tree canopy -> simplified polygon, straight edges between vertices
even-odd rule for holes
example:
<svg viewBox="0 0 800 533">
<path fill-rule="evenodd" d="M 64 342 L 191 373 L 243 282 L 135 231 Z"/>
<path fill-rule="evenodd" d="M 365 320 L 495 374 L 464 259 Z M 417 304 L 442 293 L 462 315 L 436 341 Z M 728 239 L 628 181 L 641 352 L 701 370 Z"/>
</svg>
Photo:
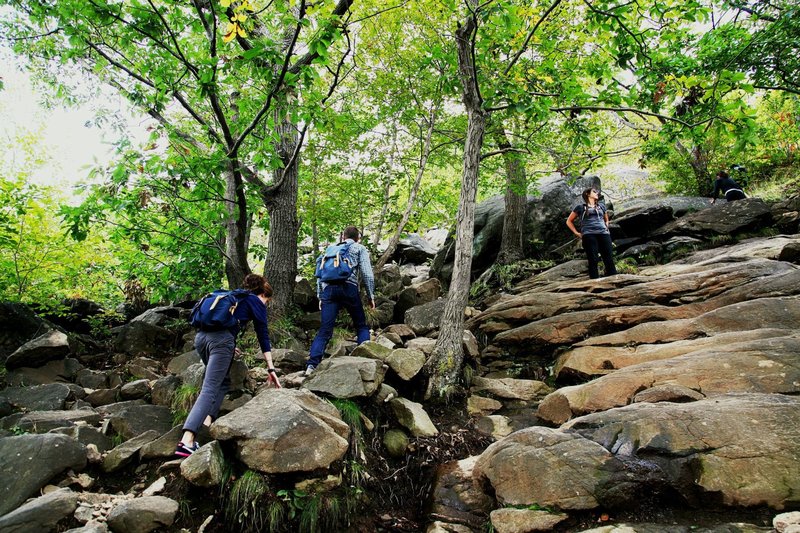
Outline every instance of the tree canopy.
<svg viewBox="0 0 800 533">
<path fill-rule="evenodd" d="M 349 223 L 364 228 L 370 245 L 434 226 L 451 227 L 464 200 L 465 157 L 471 117 L 482 116 L 481 143 L 474 146 L 475 198 L 504 193 L 510 206 L 535 188 L 536 176 L 559 171 L 565 178 L 591 172 L 616 157 L 647 167 L 675 192 L 706 194 L 714 169 L 739 161 L 752 169 L 749 180 L 766 179 L 797 160 L 799 8 L 791 1 L 564 0 L 538 1 L 495 0 L 478 4 L 447 0 L 355 1 L 165 0 L 0 0 L 3 37 L 56 96 L 68 98 L 73 88 L 60 74 L 60 65 L 77 66 L 87 77 L 112 87 L 152 121 L 151 135 L 144 147 L 122 140 L 114 164 L 93 170 L 80 205 L 70 205 L 51 194 L 42 229 L 110 247 L 118 287 L 133 278 L 148 288 L 153 301 L 190 296 L 223 283 L 237 284 L 250 269 L 262 268 L 276 287 L 276 309 L 288 310 L 295 276 L 307 266 L 302 256 L 334 238 Z M 3 177 L 0 237 L 6 258 L 19 240 L 33 245 L 20 220 L 45 193 L 6 172 Z M 508 233 L 506 255 L 511 261 L 523 256 L 524 241 L 518 228 Z M 459 63 L 458 35 L 466 38 Z M 4 277 L 14 270 L 4 263 Z"/>
</svg>

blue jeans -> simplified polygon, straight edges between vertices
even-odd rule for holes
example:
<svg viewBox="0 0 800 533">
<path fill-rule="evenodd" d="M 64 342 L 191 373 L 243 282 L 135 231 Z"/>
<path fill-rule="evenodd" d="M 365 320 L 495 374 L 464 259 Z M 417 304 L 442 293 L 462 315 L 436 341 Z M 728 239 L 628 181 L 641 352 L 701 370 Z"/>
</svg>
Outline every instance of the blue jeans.
<svg viewBox="0 0 800 533">
<path fill-rule="evenodd" d="M 348 311 L 356 328 L 358 345 L 370 339 L 370 334 L 363 305 L 360 298 L 358 286 L 348 283 L 341 284 L 328 284 L 321 293 L 321 325 L 311 345 L 308 366 L 317 367 L 322 360 L 326 346 L 332 336 L 336 319 L 339 311 L 342 307 Z"/>
<path fill-rule="evenodd" d="M 235 345 L 235 337 L 230 331 L 221 331 L 207 332 L 199 331 L 195 338 L 195 347 L 203 362 L 206 366 L 205 375 L 200 393 L 189 414 L 183 428 L 196 434 L 207 416 L 216 419 L 225 396 L 230 387 L 229 371 L 234 357 Z"/>
<path fill-rule="evenodd" d="M 617 274 L 613 259 L 612 244 L 612 240 L 610 234 L 582 234 L 582 245 L 586 254 L 589 266 L 589 275 L 591 279 L 599 278 L 598 265 L 598 251 L 602 258 L 605 269 L 605 275 L 608 276 Z"/>
</svg>

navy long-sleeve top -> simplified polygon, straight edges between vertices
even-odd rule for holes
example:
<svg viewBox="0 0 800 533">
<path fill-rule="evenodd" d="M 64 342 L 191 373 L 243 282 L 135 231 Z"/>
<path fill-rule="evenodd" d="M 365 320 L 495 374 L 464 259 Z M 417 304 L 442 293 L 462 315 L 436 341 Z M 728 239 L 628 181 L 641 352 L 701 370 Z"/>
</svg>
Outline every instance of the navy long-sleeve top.
<svg viewBox="0 0 800 533">
<path fill-rule="evenodd" d="M 233 315 L 239 320 L 239 325 L 231 329 L 234 337 L 238 336 L 239 331 L 245 327 L 250 320 L 253 320 L 254 329 L 260 345 L 262 352 L 271 352 L 271 348 L 268 330 L 268 319 L 266 306 L 262 302 L 255 294 L 250 293 L 244 298 L 240 300 Z"/>
<path fill-rule="evenodd" d="M 719 177 L 715 179 L 714 188 L 712 194 L 712 198 L 716 199 L 720 192 L 724 195 L 731 189 L 736 189 L 741 190 L 741 187 L 732 179 L 730 177 L 726 178 L 719 178 Z"/>
</svg>

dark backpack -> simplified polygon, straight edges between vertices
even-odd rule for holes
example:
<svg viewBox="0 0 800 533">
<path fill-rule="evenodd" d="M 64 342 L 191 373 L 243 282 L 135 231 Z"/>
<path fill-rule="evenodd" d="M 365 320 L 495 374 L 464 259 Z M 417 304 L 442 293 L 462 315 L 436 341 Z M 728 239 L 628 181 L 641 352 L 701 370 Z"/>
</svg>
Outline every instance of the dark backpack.
<svg viewBox="0 0 800 533">
<path fill-rule="evenodd" d="M 241 300 L 248 295 L 249 291 L 242 289 L 228 290 L 220 289 L 205 296 L 194 306 L 189 321 L 192 326 L 204 331 L 215 331 L 234 328 L 239 323 L 234 314 L 236 308 Z"/>
<path fill-rule="evenodd" d="M 353 271 L 353 265 L 349 255 L 350 247 L 352 243 L 343 242 L 337 244 L 328 246 L 324 253 L 317 259 L 315 276 L 325 283 L 343 283 L 350 277 Z"/>
</svg>

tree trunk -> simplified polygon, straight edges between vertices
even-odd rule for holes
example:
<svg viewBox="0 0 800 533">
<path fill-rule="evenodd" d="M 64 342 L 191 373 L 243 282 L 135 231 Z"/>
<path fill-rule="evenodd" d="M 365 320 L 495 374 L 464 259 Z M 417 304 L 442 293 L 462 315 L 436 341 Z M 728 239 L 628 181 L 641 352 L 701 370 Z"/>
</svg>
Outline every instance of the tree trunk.
<svg viewBox="0 0 800 533">
<path fill-rule="evenodd" d="M 462 346 L 464 315 L 469 293 L 474 233 L 475 201 L 477 192 L 480 156 L 486 124 L 486 115 L 478 92 L 474 61 L 471 48 L 471 38 L 476 29 L 476 20 L 470 16 L 456 32 L 458 53 L 459 75 L 463 88 L 463 98 L 468 116 L 468 125 L 465 143 L 463 170 L 457 219 L 454 269 L 445 307 L 441 318 L 439 335 L 432 354 L 426 365 L 425 371 L 429 378 L 425 398 L 449 396 L 453 392 L 460 373 L 464 358 Z"/>
<path fill-rule="evenodd" d="M 675 145 L 678 152 L 686 159 L 692 170 L 695 180 L 695 187 L 694 194 L 699 195 L 708 194 L 711 188 L 710 184 L 711 178 L 708 168 L 709 158 L 708 152 L 700 145 L 696 145 L 690 150 L 683 145 L 679 140 Z"/>
<path fill-rule="evenodd" d="M 229 289 L 241 287 L 245 276 L 250 273 L 250 269 L 247 258 L 247 244 L 248 218 L 246 201 L 241 174 L 231 168 L 223 173 L 226 180 L 225 205 L 228 215 L 225 226 L 226 230 L 225 249 L 225 271 Z M 229 161 L 229 166 L 233 167 L 234 163 Z"/>
<path fill-rule="evenodd" d="M 274 170 L 274 182 L 277 186 L 270 189 L 270 194 L 264 198 L 264 203 L 268 211 L 270 222 L 267 257 L 265 263 L 264 273 L 273 288 L 274 294 L 269 308 L 277 315 L 284 315 L 293 303 L 293 295 L 297 270 L 297 240 L 299 229 L 299 220 L 297 214 L 298 184 L 298 157 L 292 160 L 292 156 L 297 146 L 298 140 L 297 129 L 290 119 L 285 106 L 277 106 L 275 114 L 275 123 L 278 142 L 275 148 L 277 153 L 287 167 Z"/>
<path fill-rule="evenodd" d="M 502 236 L 500 251 L 497 260 L 499 264 L 508 265 L 524 259 L 523 230 L 524 217 L 527 204 L 527 181 L 524 164 L 520 154 L 510 151 L 505 151 L 503 157 L 506 173 L 505 207 Z M 503 150 L 512 147 L 501 124 L 496 134 L 498 146 Z"/>
<path fill-rule="evenodd" d="M 431 151 L 431 142 L 438 109 L 437 103 L 432 105 L 429 115 L 429 122 L 423 146 L 415 181 L 409 193 L 406 207 L 401 220 L 398 225 L 389 243 L 387 248 L 376 264 L 375 271 L 380 272 L 395 250 L 406 225 L 410 219 L 411 213 L 415 205 L 421 182 Z"/>
<path fill-rule="evenodd" d="M 375 235 L 374 234 L 373 244 L 376 250 L 378 248 L 383 232 L 383 228 L 388 212 L 391 199 L 391 195 L 392 175 L 394 167 L 394 162 L 396 151 L 396 145 L 397 129 L 396 124 L 392 123 L 392 148 L 387 171 L 384 176 L 385 181 L 384 186 L 383 203 Z M 382 265 L 375 270 L 380 271 Z"/>
</svg>

